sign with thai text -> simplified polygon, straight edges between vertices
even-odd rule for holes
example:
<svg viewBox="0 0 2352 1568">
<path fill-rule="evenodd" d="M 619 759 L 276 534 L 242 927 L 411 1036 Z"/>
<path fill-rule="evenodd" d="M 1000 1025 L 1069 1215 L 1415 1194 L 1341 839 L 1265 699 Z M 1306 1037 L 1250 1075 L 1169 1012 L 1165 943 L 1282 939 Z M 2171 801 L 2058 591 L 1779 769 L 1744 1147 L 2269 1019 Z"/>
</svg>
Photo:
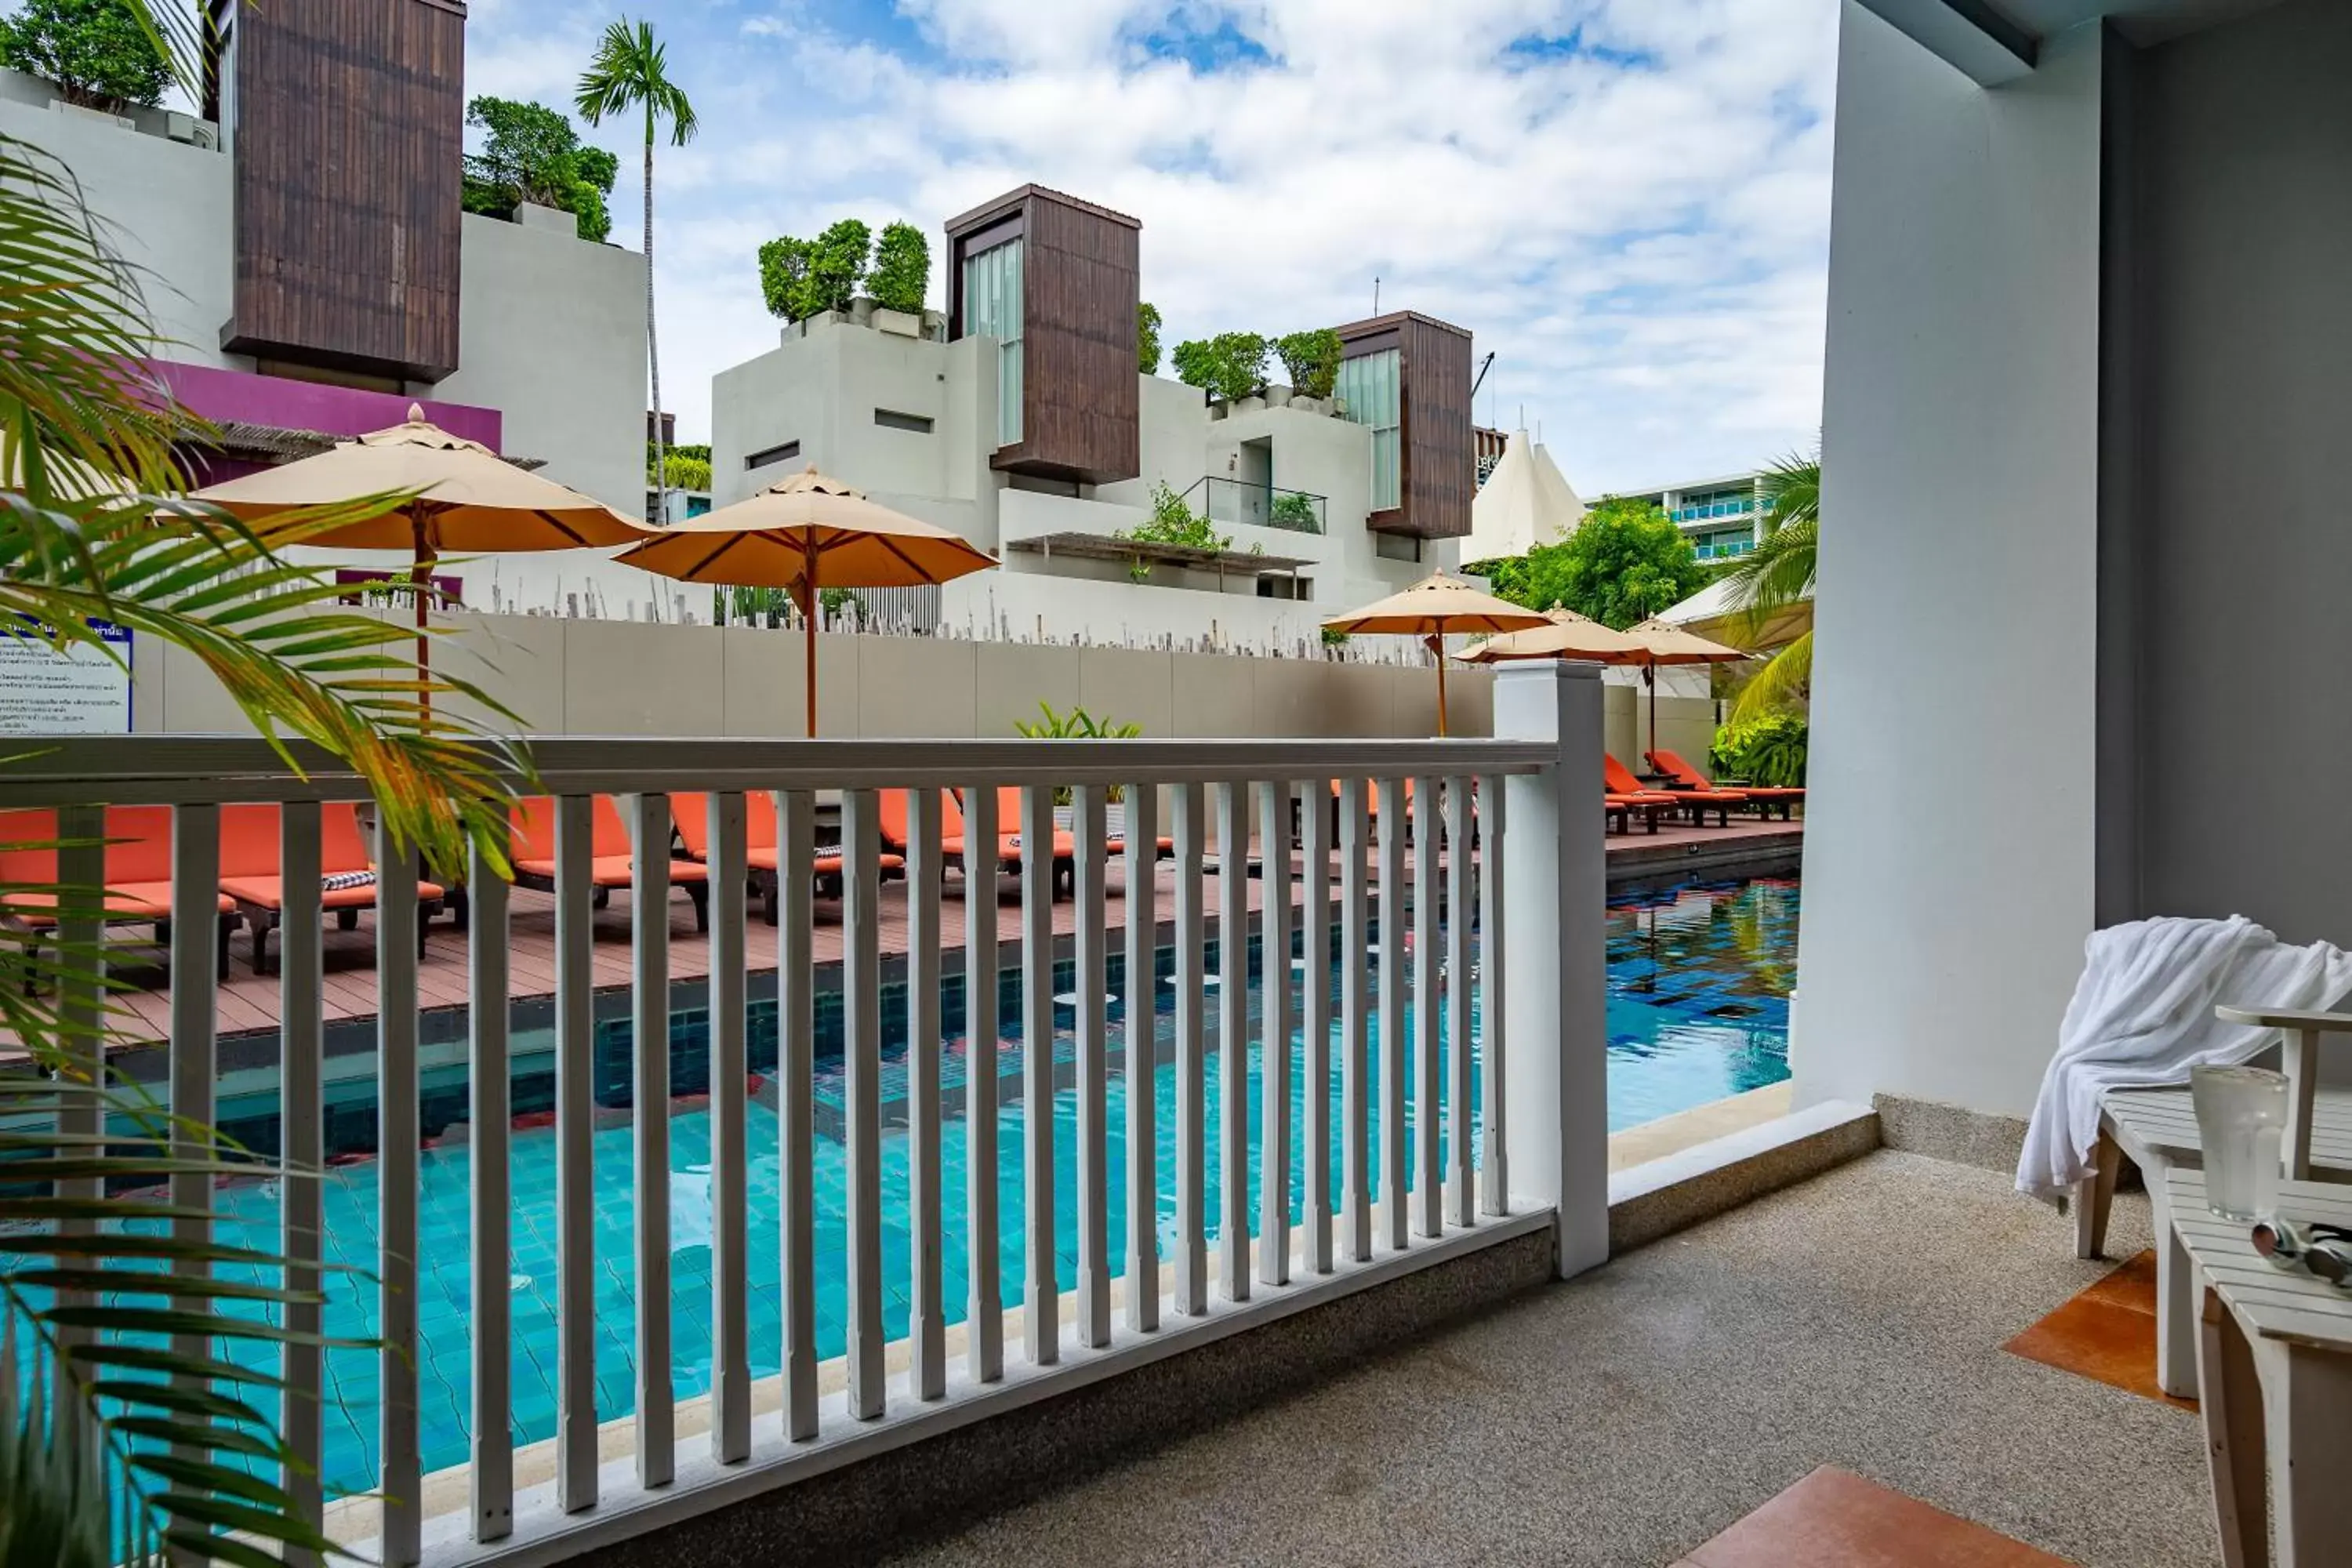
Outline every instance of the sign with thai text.
<svg viewBox="0 0 2352 1568">
<path fill-rule="evenodd" d="M 0 735 L 121 734 L 131 731 L 131 629 L 93 618 L 89 624 L 102 638 L 103 647 L 77 643 L 60 650 L 35 632 L 10 629 L 0 634 Z"/>
</svg>

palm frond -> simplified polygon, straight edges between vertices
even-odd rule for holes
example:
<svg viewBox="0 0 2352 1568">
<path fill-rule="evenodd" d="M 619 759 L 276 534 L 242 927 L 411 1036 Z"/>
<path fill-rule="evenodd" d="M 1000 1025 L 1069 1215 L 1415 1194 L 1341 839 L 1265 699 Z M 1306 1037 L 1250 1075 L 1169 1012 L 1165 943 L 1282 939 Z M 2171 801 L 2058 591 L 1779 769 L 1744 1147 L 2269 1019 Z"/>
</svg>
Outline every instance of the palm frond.
<svg viewBox="0 0 2352 1568">
<path fill-rule="evenodd" d="M 1748 679 L 1734 699 L 1732 722 L 1743 722 L 1767 714 L 1802 707 L 1809 698 L 1814 633 L 1809 630 L 1776 654 Z"/>
<path fill-rule="evenodd" d="M 1816 521 L 1819 513 L 1821 466 L 1818 455 L 1809 458 L 1791 452 L 1768 465 L 1761 477 L 1762 498 L 1766 506 L 1764 524 L 1767 533 L 1791 523 Z"/>
</svg>

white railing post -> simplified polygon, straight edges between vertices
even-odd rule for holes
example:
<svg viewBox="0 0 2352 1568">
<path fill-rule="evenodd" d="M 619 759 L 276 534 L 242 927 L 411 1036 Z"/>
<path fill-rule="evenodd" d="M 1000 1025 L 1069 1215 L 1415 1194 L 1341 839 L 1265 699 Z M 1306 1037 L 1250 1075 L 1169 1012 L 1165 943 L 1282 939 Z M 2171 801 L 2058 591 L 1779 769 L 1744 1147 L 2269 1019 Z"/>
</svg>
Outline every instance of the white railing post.
<svg viewBox="0 0 2352 1568">
<path fill-rule="evenodd" d="M 1507 787 L 1511 851 L 1501 963 L 1507 973 L 1505 1144 L 1516 1198 L 1556 1209 L 1556 1267 L 1564 1279 L 1608 1258 L 1607 1083 L 1604 940 L 1605 854 L 1601 805 L 1602 689 L 1597 667 L 1561 661 L 1509 664 L 1498 672 L 1494 700 L 1496 738 L 1550 742 L 1558 760 L 1537 773 L 1510 776 Z"/>
</svg>

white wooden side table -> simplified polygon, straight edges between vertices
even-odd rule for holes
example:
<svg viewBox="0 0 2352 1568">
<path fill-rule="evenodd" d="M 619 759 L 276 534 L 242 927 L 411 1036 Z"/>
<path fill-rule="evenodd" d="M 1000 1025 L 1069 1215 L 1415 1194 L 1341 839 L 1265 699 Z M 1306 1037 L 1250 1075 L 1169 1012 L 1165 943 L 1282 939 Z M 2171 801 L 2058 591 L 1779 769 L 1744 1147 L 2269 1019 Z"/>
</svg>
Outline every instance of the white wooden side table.
<svg viewBox="0 0 2352 1568">
<path fill-rule="evenodd" d="M 2207 1434 L 2224 1568 L 2329 1568 L 2352 1563 L 2352 1295 L 2308 1274 L 2277 1268 L 2254 1252 L 2249 1224 L 2221 1219 L 2207 1208 L 2203 1171 L 2174 1169 L 2166 1177 L 2175 1233 L 2188 1256 L 2201 1301 L 2198 1362 L 2200 1396 Z M 2352 1226 L 2352 1187 L 2287 1180 L 2281 1184 L 2280 1211 L 2285 1218 Z M 2266 1508 L 2266 1498 L 2276 1509 L 2275 1556 Z"/>
</svg>

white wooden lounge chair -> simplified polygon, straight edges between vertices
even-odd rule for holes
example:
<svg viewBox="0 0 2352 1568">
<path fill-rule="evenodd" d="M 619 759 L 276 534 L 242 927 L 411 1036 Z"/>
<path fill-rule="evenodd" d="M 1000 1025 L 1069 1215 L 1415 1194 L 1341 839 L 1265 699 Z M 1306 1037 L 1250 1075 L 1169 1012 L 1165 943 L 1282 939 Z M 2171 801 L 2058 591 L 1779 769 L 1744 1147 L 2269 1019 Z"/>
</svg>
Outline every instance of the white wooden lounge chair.
<svg viewBox="0 0 2352 1568">
<path fill-rule="evenodd" d="M 2202 1169 L 2199 1131 L 2189 1089 L 2183 1087 L 2110 1090 L 2104 1099 L 2094 1174 L 2078 1184 L 2074 1204 L 2077 1256 L 2087 1259 L 2101 1254 L 2120 1158 L 2127 1155 L 2141 1171 L 2150 1197 L 2158 1264 L 2158 1382 L 2166 1393 L 2180 1397 L 2196 1397 L 2198 1323 L 2187 1258 L 2172 1228 L 2165 1176 L 2175 1165 Z M 2320 1089 L 2316 1082 L 2316 1050 L 2323 1033 L 2352 1033 L 2352 1014 L 2281 1011 L 2221 1006 L 2215 1010 L 2221 1021 L 2283 1030 L 2282 1067 L 2289 1079 L 2290 1121 L 2282 1144 L 2286 1178 L 2352 1184 L 2352 1090 Z"/>
</svg>

